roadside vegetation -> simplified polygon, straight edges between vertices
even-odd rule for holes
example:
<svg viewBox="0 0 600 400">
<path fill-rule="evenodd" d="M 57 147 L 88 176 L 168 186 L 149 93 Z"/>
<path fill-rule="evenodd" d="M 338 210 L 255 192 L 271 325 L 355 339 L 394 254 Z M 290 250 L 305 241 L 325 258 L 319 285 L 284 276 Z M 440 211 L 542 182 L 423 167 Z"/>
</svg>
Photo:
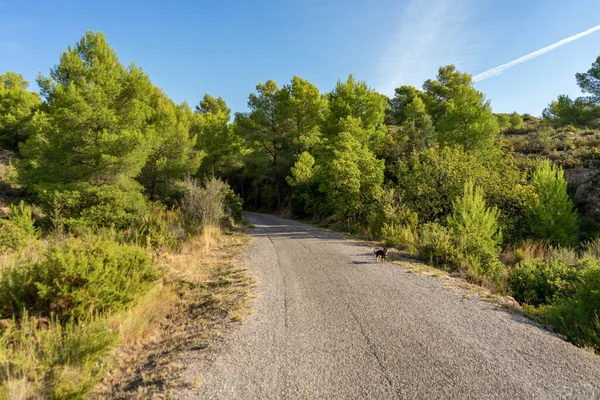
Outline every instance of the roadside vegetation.
<svg viewBox="0 0 600 400">
<path fill-rule="evenodd" d="M 215 129 L 212 112 L 195 112 L 186 104 L 175 104 L 136 66 L 123 67 L 101 33 L 88 32 L 76 45 L 67 48 L 48 77 L 39 77 L 40 95 L 27 91 L 27 83 L 16 73 L 0 74 L 0 141 L 3 147 L 0 168 L 0 301 L 0 399 L 111 397 L 145 397 L 154 391 L 165 392 L 175 381 L 176 371 L 143 368 L 159 361 L 174 361 L 179 351 L 207 342 L 218 327 L 241 318 L 251 281 L 235 262 L 248 238 L 242 231 L 242 200 L 223 180 L 199 170 L 207 153 L 197 138 Z M 205 104 L 216 100 L 206 96 Z"/>
<path fill-rule="evenodd" d="M 600 58 L 576 78 L 585 96 L 574 100 L 562 95 L 550 103 L 540 119 L 529 115 L 493 113 L 489 100 L 472 86 L 471 76 L 446 65 L 420 88 L 401 85 L 389 99 L 351 75 L 324 93 L 308 81 L 296 76 L 282 86 L 271 80 L 258 84 L 248 98 L 248 111 L 232 114 L 223 99 L 206 94 L 195 107 L 175 103 L 136 65 L 123 66 L 100 32 L 88 32 L 74 45 L 68 47 L 48 76 L 38 77 L 39 93 L 29 91 L 27 82 L 14 71 L 0 75 L 0 121 L 2 218 L 0 222 L 0 310 L 2 321 L 0 372 L 3 394 L 26 393 L 58 397 L 84 397 L 108 370 L 116 343 L 137 343 L 137 337 L 156 334 L 126 333 L 120 322 L 136 316 L 136 306 L 156 310 L 156 322 L 164 319 L 159 308 L 147 304 L 181 304 L 182 288 L 194 288 L 202 296 L 222 278 L 243 292 L 244 276 L 218 269 L 197 271 L 194 260 L 209 256 L 210 249 L 226 245 L 233 236 L 221 234 L 239 227 L 242 207 L 259 211 L 275 211 L 374 239 L 496 292 L 513 296 L 533 315 L 577 345 L 600 351 L 600 164 Z M 152 332 L 145 322 L 129 322 L 135 329 Z"/>
</svg>

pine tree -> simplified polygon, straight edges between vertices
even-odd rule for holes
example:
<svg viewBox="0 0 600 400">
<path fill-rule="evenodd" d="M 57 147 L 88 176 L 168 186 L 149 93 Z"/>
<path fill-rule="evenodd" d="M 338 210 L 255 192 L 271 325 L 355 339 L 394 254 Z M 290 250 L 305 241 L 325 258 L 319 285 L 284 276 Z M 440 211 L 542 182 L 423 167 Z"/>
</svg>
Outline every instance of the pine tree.
<svg viewBox="0 0 600 400">
<path fill-rule="evenodd" d="M 578 228 L 578 216 L 573 208 L 573 204 L 567 193 L 567 183 L 564 177 L 564 171 L 559 167 L 553 166 L 549 160 L 544 160 L 538 166 L 532 175 L 532 183 L 537 197 L 535 203 L 528 212 L 527 218 L 530 231 L 535 237 L 547 240 L 551 243 L 566 246 L 575 244 Z"/>
</svg>

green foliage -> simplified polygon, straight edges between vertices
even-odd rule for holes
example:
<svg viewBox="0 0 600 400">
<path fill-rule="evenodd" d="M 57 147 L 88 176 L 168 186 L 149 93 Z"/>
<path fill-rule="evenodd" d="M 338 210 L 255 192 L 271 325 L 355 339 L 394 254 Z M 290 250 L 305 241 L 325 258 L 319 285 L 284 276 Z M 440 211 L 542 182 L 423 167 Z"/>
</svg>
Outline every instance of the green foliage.
<svg viewBox="0 0 600 400">
<path fill-rule="evenodd" d="M 327 94 L 326 126 L 328 135 L 333 136 L 346 130 L 345 122 L 351 118 L 359 121 L 362 134 L 359 138 L 363 144 L 369 143 L 371 151 L 377 149 L 383 139 L 385 132 L 385 126 L 383 125 L 385 114 L 386 98 L 372 89 L 364 81 L 356 81 L 351 74 L 345 82 L 338 81 L 333 91 Z"/>
<path fill-rule="evenodd" d="M 559 261 L 547 261 L 539 259 L 519 262 L 511 271 L 508 278 L 508 284 L 513 296 L 517 301 L 535 306 L 543 304 L 548 304 L 552 302 L 555 296 L 569 294 L 572 290 L 572 284 L 576 275 L 576 269 Z"/>
<path fill-rule="evenodd" d="M 437 134 L 430 115 L 426 112 L 425 105 L 420 97 L 415 97 L 412 102 L 407 105 L 404 109 L 404 113 L 405 119 L 400 128 L 401 132 L 407 137 L 409 148 L 413 151 L 420 151 L 433 145 L 437 139 Z"/>
<path fill-rule="evenodd" d="M 505 114 L 497 114 L 496 117 L 499 128 L 502 129 L 508 128 L 511 124 L 510 122 L 510 118 Z"/>
<path fill-rule="evenodd" d="M 18 150 L 18 144 L 24 142 L 29 137 L 31 120 L 35 111 L 40 106 L 40 99 L 38 94 L 27 90 L 29 83 L 19 74 L 12 72 L 7 72 L 0 75 L 0 145 L 4 148 L 12 150 Z"/>
<path fill-rule="evenodd" d="M 18 165 L 20 169 L 19 177 L 29 184 L 42 183 L 64 183 L 85 182 L 97 185 L 114 183 L 123 178 L 133 178 L 139 174 L 157 143 L 156 132 L 150 121 L 155 111 L 151 103 L 153 87 L 147 75 L 133 64 L 127 68 L 120 63 L 114 50 L 109 47 L 103 34 L 88 31 L 78 43 L 61 54 L 60 63 L 52 69 L 49 78 L 39 77 L 38 82 L 42 95 L 46 102 L 40 113 L 36 114 L 33 120 L 34 133 L 21 149 L 24 159 Z"/>
<path fill-rule="evenodd" d="M 119 310 L 130 303 L 149 288 L 149 284 L 158 278 L 159 274 L 144 250 L 135 246 L 125 245 L 95 237 L 81 239 L 71 238 L 49 249 L 41 261 L 10 266 L 4 269 L 0 277 L 0 310 L 2 316 L 20 315 L 24 309 L 47 317 L 53 314 L 62 321 L 86 319 L 95 314 L 103 314 Z"/>
<path fill-rule="evenodd" d="M 572 100 L 568 95 L 560 95 L 557 100 L 551 102 L 547 108 L 543 112 L 543 119 L 551 124 L 552 126 L 559 127 L 570 125 L 581 126 L 600 126 L 600 107 L 592 103 L 586 99 L 578 99 Z"/>
<path fill-rule="evenodd" d="M 245 172 L 252 175 L 256 184 L 264 182 L 274 190 L 277 208 L 281 208 L 283 200 L 283 180 L 293 161 L 293 153 L 290 148 L 289 138 L 283 130 L 282 123 L 281 106 L 282 92 L 274 81 L 270 80 L 262 84 L 257 84 L 255 93 L 250 94 L 248 104 L 250 113 L 236 113 L 235 124 L 237 134 L 245 140 L 251 152 L 245 162 L 254 165 Z M 265 187 L 262 192 L 267 192 Z"/>
<path fill-rule="evenodd" d="M 196 116 L 198 117 L 193 128 L 198 131 L 198 135 L 197 148 L 206 154 L 202 161 L 198 174 L 202 177 L 223 177 L 235 169 L 242 165 L 242 157 L 244 153 L 244 142 L 236 133 L 235 129 L 229 122 L 231 115 L 231 111 L 227 106 L 224 100 L 220 97 L 216 99 L 206 93 L 202 100 L 196 108 Z"/>
<path fill-rule="evenodd" d="M 48 328 L 40 326 L 40 320 L 30 317 L 26 313 L 17 325 L 13 325 L 0 333 L 0 346 L 4 351 L 0 353 L 0 398 L 16 398 L 20 396 L 27 398 L 36 398 L 40 395 L 45 398 L 83 398 L 101 378 L 106 371 L 108 365 L 106 360 L 112 345 L 116 342 L 117 333 L 109 327 L 105 319 L 91 318 L 81 323 L 69 322 L 63 325 L 50 320 Z M 20 381 L 20 393 L 15 393 L 15 381 Z"/>
<path fill-rule="evenodd" d="M 178 210 L 167 210 L 165 205 L 158 203 L 151 203 L 147 214 L 135 221 L 127 228 L 121 232 L 116 232 L 116 237 L 123 239 L 126 243 L 130 243 L 160 252 L 175 249 L 178 244 L 178 240 L 183 238 L 183 230 L 179 227 L 182 225 L 181 216 Z M 177 233 L 180 233 L 179 238 Z"/>
<path fill-rule="evenodd" d="M 406 111 L 406 107 L 412 103 L 417 98 L 423 96 L 423 92 L 411 86 L 402 86 L 395 89 L 395 95 L 389 102 L 390 108 L 389 106 L 386 122 L 397 125 L 402 124 L 407 118 Z"/>
<path fill-rule="evenodd" d="M 456 93 L 462 88 L 471 86 L 472 79 L 469 74 L 457 71 L 455 65 L 448 65 L 439 68 L 437 76 L 435 80 L 428 80 L 424 83 L 423 88 L 425 92 L 424 99 L 427 106 L 428 113 L 432 116 L 434 122 L 437 122 L 443 115 L 447 108 L 448 101 L 456 96 Z"/>
<path fill-rule="evenodd" d="M 439 266 L 445 269 L 453 269 L 456 265 L 458 255 L 456 249 L 453 247 L 449 230 L 445 227 L 435 222 L 422 225 L 418 237 L 416 248 L 418 254 L 421 259 L 433 265 Z"/>
<path fill-rule="evenodd" d="M 488 150 L 492 148 L 499 131 L 498 123 L 491 110 L 490 102 L 485 100 L 485 96 L 470 86 L 460 86 L 454 90 L 453 97 L 446 101 L 444 105 L 444 112 L 436 124 L 440 143 L 445 146 L 460 146 L 466 151 Z"/>
<path fill-rule="evenodd" d="M 31 238 L 21 229 L 14 223 L 10 220 L 0 219 L 0 253 L 10 251 L 15 251 L 20 249 L 26 246 L 29 242 Z"/>
<path fill-rule="evenodd" d="M 228 214 L 232 217 L 234 221 L 238 223 L 242 221 L 243 213 L 243 199 L 229 187 L 225 191 L 225 196 L 226 214 Z"/>
<path fill-rule="evenodd" d="M 547 320 L 557 331 L 566 336 L 568 340 L 581 347 L 587 346 L 592 348 L 600 354 L 600 266 L 596 263 L 589 263 L 578 272 L 575 281 L 575 289 L 572 295 L 558 298 L 549 309 Z"/>
<path fill-rule="evenodd" d="M 191 128 L 197 118 L 186 103 L 177 106 L 159 90 L 156 88 L 152 101 L 153 107 L 156 111 L 151 121 L 157 137 L 157 145 L 149 156 L 140 174 L 137 179 L 144 187 L 150 198 L 164 200 L 172 198 L 176 190 L 176 182 L 180 181 L 188 174 L 196 173 L 204 154 L 195 149 L 197 136 L 191 132 Z"/>
<path fill-rule="evenodd" d="M 398 225 L 393 222 L 389 223 L 385 222 L 381 230 L 381 234 L 387 247 L 391 247 L 406 251 L 410 254 L 416 254 L 416 247 L 418 240 L 418 231 L 416 226 L 406 225 Z"/>
<path fill-rule="evenodd" d="M 320 125 L 322 124 L 323 114 L 326 104 L 325 98 L 320 94 L 319 89 L 307 80 L 294 76 L 290 84 L 286 85 L 282 88 L 280 107 L 282 116 L 281 121 L 282 128 L 289 139 L 291 148 L 295 154 L 299 154 L 300 152 L 309 151 L 321 141 L 321 130 Z"/>
<path fill-rule="evenodd" d="M 315 158 L 308 152 L 303 152 L 298 157 L 294 165 L 291 169 L 291 175 L 285 178 L 292 189 L 292 194 L 290 202 L 294 215 L 301 217 L 305 217 L 316 211 L 315 199 L 316 195 L 314 173 Z"/>
<path fill-rule="evenodd" d="M 21 249 L 39 237 L 39 230 L 34 226 L 33 211 L 33 207 L 28 205 L 22 201 L 17 205 L 13 204 L 9 206 L 9 220 L 0 219 L 0 252 L 5 252 L 9 250 L 17 250 Z"/>
<path fill-rule="evenodd" d="M 68 229 L 82 228 L 97 229 L 103 227 L 113 227 L 119 229 L 126 228 L 146 215 L 148 210 L 148 201 L 142 193 L 142 188 L 138 183 L 131 181 L 122 181 L 109 185 L 95 186 L 85 183 L 65 185 L 36 185 L 35 190 L 42 206 L 51 217 L 55 229 L 61 232 L 64 226 Z"/>
<path fill-rule="evenodd" d="M 532 185 L 535 191 L 536 197 L 535 203 L 529 208 L 527 217 L 530 231 L 536 238 L 548 240 L 550 243 L 567 246 L 575 243 L 578 227 L 578 217 L 573 208 L 573 204 L 567 194 L 567 183 L 564 178 L 564 171 L 559 167 L 553 166 L 550 161 L 546 160 L 540 163 L 534 172 L 532 178 Z"/>
<path fill-rule="evenodd" d="M 470 180 L 484 189 L 490 204 L 507 211 L 502 222 L 514 229 L 518 226 L 522 207 L 529 203 L 528 192 L 522 185 L 523 177 L 510 154 L 502 153 L 482 155 L 470 154 L 459 148 L 444 148 L 432 147 L 412 155 L 407 161 L 398 163 L 395 167 L 394 175 L 397 180 L 401 196 L 408 206 L 418 214 L 421 221 L 434 221 L 447 215 L 451 212 L 452 201 L 462 194 L 465 182 Z"/>
<path fill-rule="evenodd" d="M 330 208 L 336 217 L 349 219 L 356 216 L 358 212 L 366 213 L 368 205 L 379 196 L 383 179 L 384 164 L 383 160 L 378 160 L 365 144 L 360 139 L 364 134 L 364 129 L 361 125 L 361 120 L 350 117 L 342 121 L 343 130 L 329 148 L 326 154 L 319 160 L 321 164 L 316 178 L 320 184 L 320 190 L 326 198 Z"/>
<path fill-rule="evenodd" d="M 499 210 L 495 207 L 490 208 L 486 206 L 483 190 L 479 187 L 475 187 L 473 181 L 465 182 L 463 195 L 453 203 L 453 213 L 447 217 L 447 221 L 452 240 L 453 246 L 457 251 L 461 258 L 460 262 L 466 263 L 475 276 L 488 278 L 496 282 L 500 282 L 502 278 L 502 265 L 498 262 L 498 258 L 502 237 L 498 222 L 499 216 Z"/>
<path fill-rule="evenodd" d="M 585 73 L 577 73 L 576 78 L 577 82 L 581 89 L 583 93 L 587 93 L 590 95 L 584 100 L 600 105 L 600 56 L 598 56 L 590 69 Z"/>
<path fill-rule="evenodd" d="M 510 116 L 510 124 L 511 128 L 518 129 L 522 128 L 524 124 L 523 119 L 520 114 L 516 113 L 518 112 L 513 112 Z"/>
</svg>

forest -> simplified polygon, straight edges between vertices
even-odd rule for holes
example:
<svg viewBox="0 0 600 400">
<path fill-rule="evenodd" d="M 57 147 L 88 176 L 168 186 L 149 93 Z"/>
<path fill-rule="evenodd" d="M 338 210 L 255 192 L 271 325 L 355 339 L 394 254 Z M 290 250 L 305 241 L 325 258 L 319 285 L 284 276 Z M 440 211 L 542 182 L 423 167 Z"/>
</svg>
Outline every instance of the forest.
<svg viewBox="0 0 600 400">
<path fill-rule="evenodd" d="M 6 394 L 14 381 L 25 380 L 39 392 L 61 397 L 86 394 L 105 370 L 100 365 L 119 335 L 109 330 L 109 317 L 128 309 L 165 277 L 156 256 L 180 247 L 191 238 L 239 228 L 243 209 L 276 213 L 379 242 L 496 293 L 515 297 L 525 313 L 577 345 L 600 352 L 600 59 L 591 60 L 590 69 L 575 76 L 583 97 L 557 96 L 539 116 L 494 113 L 490 101 L 473 86 L 471 76 L 448 64 L 419 88 L 401 85 L 390 99 L 351 75 L 339 81 L 326 93 L 298 75 L 281 84 L 268 79 L 248 95 L 248 111 L 232 114 L 224 99 L 205 94 L 195 106 L 174 103 L 138 65 L 123 65 L 102 33 L 89 31 L 75 44 L 67 47 L 48 76 L 38 76 L 39 93 L 28 90 L 28 83 L 17 71 L 0 74 L 0 199 L 4 217 L 0 219 L 0 321 L 0 348 L 8 349 L 0 358 L 0 393 Z M 31 328 L 43 318 L 52 329 Z M 58 349 L 70 347 L 68 356 Z"/>
</svg>

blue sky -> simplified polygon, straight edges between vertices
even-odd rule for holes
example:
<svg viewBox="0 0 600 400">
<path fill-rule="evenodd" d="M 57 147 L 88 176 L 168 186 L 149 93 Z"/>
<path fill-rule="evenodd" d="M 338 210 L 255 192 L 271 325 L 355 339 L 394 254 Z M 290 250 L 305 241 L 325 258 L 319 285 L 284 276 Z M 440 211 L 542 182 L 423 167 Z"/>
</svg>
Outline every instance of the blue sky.
<svg viewBox="0 0 600 400">
<path fill-rule="evenodd" d="M 245 111 L 247 98 L 257 83 L 272 79 L 282 86 L 295 75 L 308 79 L 324 91 L 331 90 L 339 78 L 345 79 L 350 72 L 387 96 L 393 94 L 393 88 L 405 84 L 420 87 L 424 80 L 435 77 L 438 66 L 453 63 L 462 71 L 477 74 L 600 24 L 600 0 L 569 2 L 562 0 L 327 0 L 189 1 L 120 0 L 90 1 L 0 0 L 0 73 L 9 70 L 23 74 L 34 86 L 38 72 L 47 75 L 67 46 L 76 42 L 86 30 L 102 30 L 123 63 L 134 61 L 148 73 L 153 82 L 177 102 L 186 101 L 195 106 L 205 93 L 223 97 L 234 111 Z M 496 112 L 525 112 L 540 116 L 543 108 L 559 94 L 580 95 L 573 74 L 586 71 L 600 53 L 600 30 L 585 37 L 507 70 L 502 74 L 476 83 L 476 87 L 485 93 Z"/>
</svg>

